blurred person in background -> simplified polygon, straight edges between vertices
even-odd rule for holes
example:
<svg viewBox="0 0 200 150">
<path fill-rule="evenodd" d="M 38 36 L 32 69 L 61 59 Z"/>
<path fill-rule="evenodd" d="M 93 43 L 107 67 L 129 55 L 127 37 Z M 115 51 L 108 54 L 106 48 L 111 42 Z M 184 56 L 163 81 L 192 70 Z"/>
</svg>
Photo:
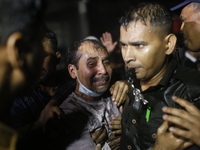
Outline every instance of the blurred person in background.
<svg viewBox="0 0 200 150">
<path fill-rule="evenodd" d="M 194 143 L 200 147 L 200 109 L 191 103 L 184 99 L 177 97 L 173 97 L 173 100 L 185 109 L 181 109 L 183 110 L 173 108 L 171 107 L 164 107 L 163 110 L 167 115 L 164 115 L 163 118 L 165 120 L 172 124 L 176 125 L 169 128 L 170 132 L 177 136 L 185 139 Z M 200 0 L 185 0 L 185 1 L 172 8 L 171 7 L 171 11 L 178 10 L 176 9 L 182 8 L 180 16 L 182 23 L 180 30 L 182 31 L 184 38 L 184 43 L 188 50 L 199 53 L 200 49 L 200 44 L 199 40 L 200 32 Z M 181 127 L 179 128 L 175 127 L 177 126 Z M 199 63 L 197 66 L 199 67 Z M 194 54 L 197 55 L 199 54 Z"/>
<path fill-rule="evenodd" d="M 75 88 L 75 82 L 69 80 L 64 82 L 59 77 L 57 73 L 57 66 L 59 63 L 61 56 L 60 52 L 59 52 L 57 47 L 58 43 L 56 35 L 53 31 L 47 29 L 44 36 L 42 43 L 44 48 L 45 56 L 43 62 L 42 68 L 40 72 L 39 83 L 33 91 L 29 94 L 21 97 L 15 98 L 15 99 L 11 108 L 10 125 L 18 131 L 20 135 L 18 147 L 20 150 L 24 149 L 43 149 L 42 144 L 45 139 L 43 136 L 43 128 L 47 120 L 52 117 L 59 118 L 57 117 L 62 117 L 62 113 L 58 107 L 67 96 L 73 92 Z"/>
<path fill-rule="evenodd" d="M 44 32 L 45 27 L 43 21 L 44 1 L 40 0 L 0 0 L 0 45 L 1 43 L 0 50 L 0 134 L 0 149 L 9 150 L 14 150 L 17 139 L 17 133 L 12 129 L 6 125 L 8 118 L 9 110 L 13 101 L 13 98 L 18 95 L 23 94 L 31 90 L 34 86 L 39 75 L 44 54 L 43 48 L 41 43 Z"/>
</svg>

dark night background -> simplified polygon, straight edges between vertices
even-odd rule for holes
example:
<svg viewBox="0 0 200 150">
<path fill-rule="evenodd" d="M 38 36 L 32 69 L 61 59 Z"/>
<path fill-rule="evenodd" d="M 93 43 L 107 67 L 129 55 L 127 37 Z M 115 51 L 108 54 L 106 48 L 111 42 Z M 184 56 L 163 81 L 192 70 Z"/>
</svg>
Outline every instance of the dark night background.
<svg viewBox="0 0 200 150">
<path fill-rule="evenodd" d="M 111 32 L 115 41 L 118 40 L 119 34 L 118 24 L 118 20 L 127 9 L 141 2 L 145 2 L 142 0 L 47 0 L 48 4 L 45 18 L 48 27 L 54 31 L 57 35 L 60 49 L 63 54 L 63 59 L 65 59 L 65 50 L 73 41 L 82 39 L 89 35 L 96 36 L 98 39 L 105 31 Z M 185 0 L 146 0 L 147 2 L 154 1 L 165 5 L 170 8 L 184 1 Z M 61 63 L 60 66 L 61 68 L 65 67 L 65 63 Z M 180 12 L 176 11 L 177 15 Z"/>
</svg>

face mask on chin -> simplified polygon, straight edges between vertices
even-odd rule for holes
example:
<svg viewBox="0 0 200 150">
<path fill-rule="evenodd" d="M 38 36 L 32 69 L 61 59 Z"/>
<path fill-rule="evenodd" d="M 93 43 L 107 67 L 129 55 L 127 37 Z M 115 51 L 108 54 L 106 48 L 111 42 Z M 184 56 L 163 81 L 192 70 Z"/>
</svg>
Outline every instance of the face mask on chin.
<svg viewBox="0 0 200 150">
<path fill-rule="evenodd" d="M 78 80 L 79 84 L 79 90 L 80 92 L 92 97 L 98 97 L 102 95 L 103 93 L 104 92 L 100 93 L 96 93 L 92 91 L 87 88 Z"/>
<path fill-rule="evenodd" d="M 82 93 L 92 97 L 97 97 L 101 96 L 104 92 L 104 91 L 97 93 L 92 91 L 83 85 L 80 81 L 77 74 L 75 73 L 77 77 L 77 79 L 79 83 L 79 91 Z"/>
</svg>

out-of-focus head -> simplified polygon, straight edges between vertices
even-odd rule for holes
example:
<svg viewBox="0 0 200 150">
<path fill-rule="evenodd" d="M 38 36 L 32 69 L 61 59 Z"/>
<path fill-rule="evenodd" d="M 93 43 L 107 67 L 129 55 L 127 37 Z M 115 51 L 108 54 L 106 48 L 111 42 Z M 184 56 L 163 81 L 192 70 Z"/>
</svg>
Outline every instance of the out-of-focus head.
<svg viewBox="0 0 200 150">
<path fill-rule="evenodd" d="M 180 15 L 182 22 L 181 28 L 180 30 L 182 31 L 184 38 L 184 42 L 186 46 L 187 47 L 192 51 L 200 51 L 200 44 L 199 40 L 200 32 L 200 3 L 194 3 L 194 2 L 189 4 L 183 8 Z"/>
<path fill-rule="evenodd" d="M 120 39 L 122 54 L 125 63 L 128 68 L 135 68 L 137 78 L 146 81 L 150 80 L 159 74 L 165 65 L 167 59 L 169 55 L 171 55 L 175 48 L 176 42 L 176 37 L 172 32 L 172 19 L 170 11 L 162 5 L 155 3 L 142 3 L 137 6 L 125 14 L 120 20 L 121 27 L 120 28 Z"/>
<path fill-rule="evenodd" d="M 52 76 L 55 76 L 56 71 L 56 67 L 60 60 L 61 56 L 60 52 L 58 50 L 58 43 L 56 34 L 52 31 L 48 29 L 47 29 L 42 43 L 44 48 L 45 55 L 42 67 L 42 69 L 40 77 L 40 84 L 47 82 L 52 79 Z"/>
<path fill-rule="evenodd" d="M 194 2 L 195 3 L 200 3 L 200 0 L 185 0 L 185 1 L 175 6 L 170 9 L 172 11 L 176 10 L 182 7 L 184 7 L 189 4 Z"/>
<path fill-rule="evenodd" d="M 73 43 L 67 52 L 68 68 L 71 77 L 77 80 L 77 85 L 78 87 L 81 83 L 82 84 L 88 89 L 94 92 L 99 93 L 105 92 L 109 86 L 110 80 L 111 80 L 112 68 L 111 70 L 109 55 L 105 47 L 99 42 L 95 40 L 85 39 L 87 40 L 83 40 Z"/>
<path fill-rule="evenodd" d="M 171 7 L 171 11 L 178 10 L 176 9 L 182 8 L 181 14 L 180 15 L 182 22 L 182 24 L 180 30 L 182 31 L 184 39 L 184 43 L 188 49 L 195 52 L 196 51 L 200 51 L 200 43 L 198 39 L 199 39 L 200 33 L 200 0 L 185 0 L 185 1 L 177 5 L 172 8 Z"/>
<path fill-rule="evenodd" d="M 17 93 L 23 89 L 25 90 L 28 89 L 34 85 L 39 76 L 44 54 L 42 44 L 42 39 L 44 36 L 44 28 L 45 28 L 43 20 L 44 0 L 1 0 L 0 3 L 0 66 L 1 70 L 0 75 L 0 95 L 3 93 L 15 96 L 11 93 Z"/>
</svg>

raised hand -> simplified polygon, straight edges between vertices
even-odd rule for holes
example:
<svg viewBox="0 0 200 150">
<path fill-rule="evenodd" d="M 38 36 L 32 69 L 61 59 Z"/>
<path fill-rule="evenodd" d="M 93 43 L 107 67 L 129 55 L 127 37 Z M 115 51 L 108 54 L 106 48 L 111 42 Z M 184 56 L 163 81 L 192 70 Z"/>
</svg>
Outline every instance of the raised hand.
<svg viewBox="0 0 200 150">
<path fill-rule="evenodd" d="M 100 40 L 102 43 L 107 49 L 109 53 L 113 52 L 113 51 L 115 48 L 117 44 L 117 42 L 113 42 L 112 35 L 108 32 L 106 32 L 102 34 L 102 37 L 100 37 Z"/>
</svg>

